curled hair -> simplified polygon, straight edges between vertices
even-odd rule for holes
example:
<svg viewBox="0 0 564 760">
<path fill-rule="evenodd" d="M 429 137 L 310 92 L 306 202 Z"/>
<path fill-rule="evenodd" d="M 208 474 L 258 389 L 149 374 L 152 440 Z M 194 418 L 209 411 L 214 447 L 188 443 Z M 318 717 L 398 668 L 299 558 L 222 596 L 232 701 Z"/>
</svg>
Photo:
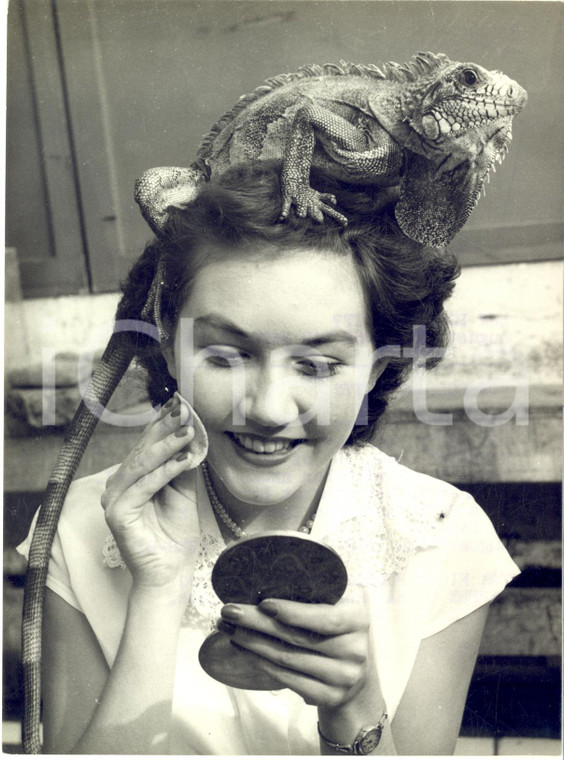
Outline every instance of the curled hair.
<svg viewBox="0 0 564 760">
<path fill-rule="evenodd" d="M 203 185 L 195 200 L 183 209 L 170 209 L 169 219 L 162 236 L 149 245 L 131 271 L 125 284 L 117 315 L 119 319 L 139 319 L 159 260 L 164 271 L 161 318 L 173 334 L 180 312 L 199 270 L 211 260 L 212 250 L 259 250 L 265 253 L 301 247 L 352 257 L 362 283 L 374 345 L 406 348 L 414 345 L 414 327 L 425 328 L 426 348 L 444 347 L 448 341 L 448 319 L 442 306 L 450 295 L 460 270 L 455 257 L 444 249 L 429 248 L 406 237 L 399 228 L 393 215 L 398 188 L 370 188 L 347 185 L 315 174 L 310 180 L 313 188 L 336 195 L 338 210 L 347 216 L 348 225 L 344 226 L 332 219 L 320 223 L 308 218 L 300 218 L 292 211 L 284 222 L 278 222 L 281 208 L 280 166 L 259 164 L 235 167 Z M 399 351 L 399 355 L 390 357 L 374 388 L 367 396 L 366 424 L 356 424 L 346 444 L 370 440 L 391 396 L 408 377 L 413 366 L 413 355 Z M 170 375 L 158 344 L 144 335 L 131 335 L 139 361 L 147 370 L 149 396 L 153 404 L 163 404 L 176 390 L 176 381 Z M 429 360 L 428 366 L 435 366 L 440 359 Z"/>
</svg>

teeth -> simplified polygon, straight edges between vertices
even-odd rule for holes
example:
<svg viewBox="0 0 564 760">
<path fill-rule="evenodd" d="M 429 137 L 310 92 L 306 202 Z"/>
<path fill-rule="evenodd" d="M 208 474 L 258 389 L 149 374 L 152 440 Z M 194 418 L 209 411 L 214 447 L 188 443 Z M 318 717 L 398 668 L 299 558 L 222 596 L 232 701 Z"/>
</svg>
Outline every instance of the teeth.
<svg viewBox="0 0 564 760">
<path fill-rule="evenodd" d="M 256 452 L 254 453 L 270 454 L 290 449 L 291 445 L 290 441 L 274 440 L 265 440 L 244 434 L 242 435 L 234 435 L 236 442 L 244 448 Z"/>
</svg>

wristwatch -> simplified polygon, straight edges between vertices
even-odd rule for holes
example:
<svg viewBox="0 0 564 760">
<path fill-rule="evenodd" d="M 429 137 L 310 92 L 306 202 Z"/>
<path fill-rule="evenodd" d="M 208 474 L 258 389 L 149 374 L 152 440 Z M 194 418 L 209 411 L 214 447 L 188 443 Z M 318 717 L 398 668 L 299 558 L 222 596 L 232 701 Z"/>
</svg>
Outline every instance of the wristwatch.
<svg viewBox="0 0 564 760">
<path fill-rule="evenodd" d="M 372 752 L 379 744 L 387 715 L 385 712 L 376 726 L 364 727 L 360 729 L 352 744 L 346 745 L 330 741 L 323 735 L 318 722 L 318 732 L 323 742 L 336 751 L 343 754 L 358 755 L 366 755 Z"/>
</svg>

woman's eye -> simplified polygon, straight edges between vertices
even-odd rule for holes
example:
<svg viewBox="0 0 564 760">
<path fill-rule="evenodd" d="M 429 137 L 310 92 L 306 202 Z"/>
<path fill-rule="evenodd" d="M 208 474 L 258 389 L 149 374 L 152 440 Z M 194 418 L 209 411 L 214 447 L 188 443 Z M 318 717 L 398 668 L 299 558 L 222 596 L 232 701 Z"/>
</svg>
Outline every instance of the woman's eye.
<svg viewBox="0 0 564 760">
<path fill-rule="evenodd" d="M 233 368 L 241 366 L 249 356 L 244 352 L 227 348 L 207 347 L 207 361 L 213 365 L 218 367 Z"/>
<path fill-rule="evenodd" d="M 336 374 L 341 366 L 341 363 L 333 360 L 328 360 L 320 358 L 310 358 L 306 359 L 302 359 L 297 362 L 299 369 L 306 375 L 317 378 L 321 378 L 330 377 Z"/>
</svg>

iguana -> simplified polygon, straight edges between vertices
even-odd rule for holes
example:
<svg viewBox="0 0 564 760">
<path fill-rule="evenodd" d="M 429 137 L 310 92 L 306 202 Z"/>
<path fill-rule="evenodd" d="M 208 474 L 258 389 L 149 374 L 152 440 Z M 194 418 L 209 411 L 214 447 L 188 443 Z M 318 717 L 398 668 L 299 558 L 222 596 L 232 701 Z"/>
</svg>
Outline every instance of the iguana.
<svg viewBox="0 0 564 760">
<path fill-rule="evenodd" d="M 308 215 L 321 222 L 326 215 L 346 224 L 346 217 L 336 209 L 334 196 L 314 190 L 309 183 L 311 167 L 337 179 L 362 185 L 400 186 L 400 199 L 396 206 L 396 219 L 407 236 L 431 246 L 445 246 L 467 221 L 491 167 L 504 159 L 511 137 L 512 119 L 526 104 L 527 93 L 521 86 L 498 71 L 489 71 L 474 63 L 451 62 L 444 54 L 419 53 L 407 64 L 388 63 L 381 67 L 347 63 L 306 66 L 294 73 L 276 76 L 243 98 L 215 124 L 204 139 L 194 162 L 188 168 L 166 167 L 148 170 L 136 184 L 136 198 L 147 221 L 158 235 L 167 219 L 167 208 L 191 201 L 199 185 L 235 164 L 271 160 L 281 160 L 282 203 L 281 216 L 284 220 L 293 204 L 299 216 Z"/>
<path fill-rule="evenodd" d="M 443 54 L 420 53 L 407 64 L 388 63 L 383 66 L 348 64 L 311 66 L 271 79 L 252 93 L 242 97 L 232 110 L 225 114 L 205 137 L 194 162 L 187 168 L 163 168 L 147 171 L 137 183 L 135 195 L 144 216 L 157 236 L 164 230 L 169 206 L 182 206 L 195 196 L 200 184 L 239 162 L 281 160 L 282 199 L 281 218 L 285 218 L 294 204 L 299 216 L 310 215 L 321 223 L 326 215 L 345 225 L 347 219 L 335 207 L 335 197 L 310 188 L 309 177 L 312 166 L 336 178 L 361 185 L 400 185 L 400 199 L 396 208 L 397 221 L 407 235 L 429 245 L 444 246 L 461 227 L 473 208 L 492 163 L 503 159 L 511 136 L 511 119 L 526 104 L 526 91 L 499 72 L 489 72 L 474 63 L 453 63 Z M 98 419 L 132 359 L 133 350 L 116 329 L 73 420 L 49 482 L 38 517 L 30 552 L 24 599 L 22 656 L 25 686 L 23 741 L 25 753 L 40 752 L 40 679 L 43 596 L 53 538 L 66 494 Z M 159 285 L 162 276 L 159 263 L 140 318 L 160 328 Z"/>
</svg>

